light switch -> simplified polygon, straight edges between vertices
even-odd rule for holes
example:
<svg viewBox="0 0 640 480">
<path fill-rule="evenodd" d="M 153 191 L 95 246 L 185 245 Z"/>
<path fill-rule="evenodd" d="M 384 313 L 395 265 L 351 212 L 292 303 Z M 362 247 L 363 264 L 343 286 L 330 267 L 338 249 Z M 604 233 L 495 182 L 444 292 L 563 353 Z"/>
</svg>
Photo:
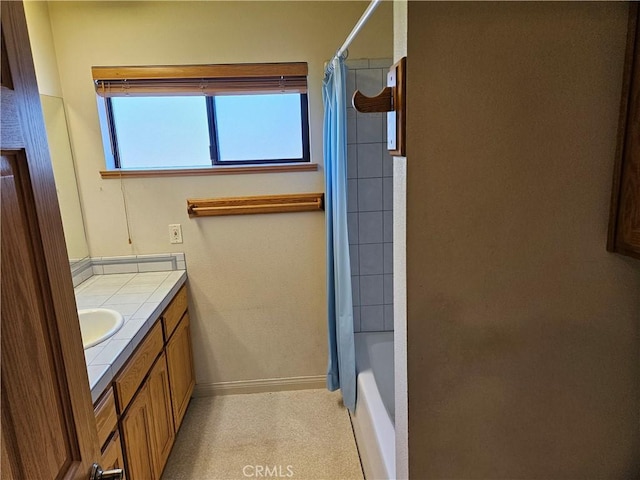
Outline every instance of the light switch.
<svg viewBox="0 0 640 480">
<path fill-rule="evenodd" d="M 179 244 L 183 243 L 181 225 L 179 224 L 170 224 L 169 227 L 169 235 L 170 243 L 175 244 Z"/>
</svg>

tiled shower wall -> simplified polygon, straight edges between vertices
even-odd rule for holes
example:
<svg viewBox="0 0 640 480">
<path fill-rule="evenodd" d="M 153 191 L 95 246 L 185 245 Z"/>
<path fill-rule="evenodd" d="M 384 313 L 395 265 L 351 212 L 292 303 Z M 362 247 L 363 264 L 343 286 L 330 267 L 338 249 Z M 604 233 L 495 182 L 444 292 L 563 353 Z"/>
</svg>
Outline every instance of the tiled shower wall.
<svg viewBox="0 0 640 480">
<path fill-rule="evenodd" d="M 348 220 L 354 312 L 354 331 L 393 331 L 393 249 L 392 218 L 393 198 L 392 159 L 386 147 L 386 113 L 357 113 L 349 103 L 347 111 L 348 163 Z M 348 60 L 347 94 L 350 100 L 356 88 L 368 96 L 376 96 L 386 84 L 387 72 L 392 63 L 391 59 L 365 59 L 361 60 Z"/>
</svg>

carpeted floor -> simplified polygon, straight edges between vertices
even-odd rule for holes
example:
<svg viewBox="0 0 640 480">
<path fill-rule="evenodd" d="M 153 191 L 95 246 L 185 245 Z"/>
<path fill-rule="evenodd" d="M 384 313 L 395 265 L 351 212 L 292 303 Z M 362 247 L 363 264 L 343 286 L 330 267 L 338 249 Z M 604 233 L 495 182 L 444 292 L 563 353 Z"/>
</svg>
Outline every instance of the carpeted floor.
<svg viewBox="0 0 640 480">
<path fill-rule="evenodd" d="M 192 399 L 163 475 L 163 480 L 207 480 L 261 478 L 290 478 L 296 480 L 316 479 L 337 480 L 362 480 L 363 476 L 347 410 L 342 404 L 340 394 L 321 390 L 295 391 L 196 398 Z"/>
</svg>

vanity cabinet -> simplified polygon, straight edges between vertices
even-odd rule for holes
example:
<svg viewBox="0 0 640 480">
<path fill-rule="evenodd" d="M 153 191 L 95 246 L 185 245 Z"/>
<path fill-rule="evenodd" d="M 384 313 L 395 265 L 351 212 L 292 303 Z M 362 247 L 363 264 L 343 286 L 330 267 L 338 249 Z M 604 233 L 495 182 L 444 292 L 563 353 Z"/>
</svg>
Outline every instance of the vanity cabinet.
<svg viewBox="0 0 640 480">
<path fill-rule="evenodd" d="M 103 449 L 103 469 L 124 464 L 128 480 L 159 480 L 174 444 L 176 435 L 185 413 L 195 384 L 186 287 L 183 286 L 123 367 L 114 378 L 113 386 L 101 398 L 95 410 L 100 440 L 110 437 Z"/>
<path fill-rule="evenodd" d="M 618 137 L 618 143 L 614 173 L 609 227 L 608 250 L 640 259 L 640 47 L 639 10 L 636 2 L 631 2 L 630 7 L 628 33 Z"/>
</svg>

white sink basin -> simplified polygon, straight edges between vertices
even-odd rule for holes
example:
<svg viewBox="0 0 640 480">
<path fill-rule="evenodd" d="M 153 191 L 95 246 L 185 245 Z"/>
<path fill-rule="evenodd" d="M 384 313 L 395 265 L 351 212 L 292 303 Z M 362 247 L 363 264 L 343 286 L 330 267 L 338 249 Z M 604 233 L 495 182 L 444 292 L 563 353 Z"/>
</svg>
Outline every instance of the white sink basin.
<svg viewBox="0 0 640 480">
<path fill-rule="evenodd" d="M 122 326 L 124 322 L 123 316 L 118 312 L 114 310 L 103 308 L 95 308 L 93 309 L 86 309 L 78 311 L 83 344 L 83 348 L 86 349 L 96 345 L 106 340 L 115 334 Z"/>
</svg>

